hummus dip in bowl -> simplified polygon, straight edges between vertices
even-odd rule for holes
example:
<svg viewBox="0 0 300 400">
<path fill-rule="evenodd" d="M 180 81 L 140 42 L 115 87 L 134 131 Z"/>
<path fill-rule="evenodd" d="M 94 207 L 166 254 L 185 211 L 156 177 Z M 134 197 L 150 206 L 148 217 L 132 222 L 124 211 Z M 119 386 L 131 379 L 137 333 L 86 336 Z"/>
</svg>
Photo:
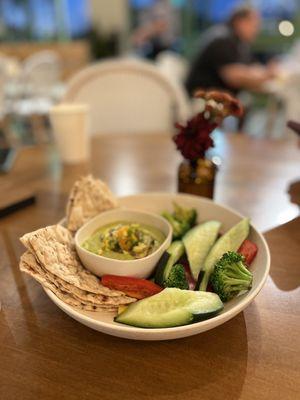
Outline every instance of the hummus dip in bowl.
<svg viewBox="0 0 300 400">
<path fill-rule="evenodd" d="M 172 229 L 167 220 L 156 214 L 122 208 L 112 210 L 102 213 L 90 220 L 78 230 L 75 236 L 75 243 L 77 252 L 82 262 L 86 268 L 100 277 L 107 274 L 145 278 L 150 276 L 163 253 L 170 245 L 172 238 Z"/>
</svg>

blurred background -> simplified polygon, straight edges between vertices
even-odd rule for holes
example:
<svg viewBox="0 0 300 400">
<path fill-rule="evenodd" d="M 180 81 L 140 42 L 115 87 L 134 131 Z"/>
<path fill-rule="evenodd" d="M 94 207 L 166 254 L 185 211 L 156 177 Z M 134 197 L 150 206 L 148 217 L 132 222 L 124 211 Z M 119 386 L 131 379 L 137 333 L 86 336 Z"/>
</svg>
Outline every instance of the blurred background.
<svg viewBox="0 0 300 400">
<path fill-rule="evenodd" d="M 203 65 L 203 45 L 209 29 L 228 22 L 236 8 L 241 2 L 236 0 L 0 0 L 0 102 L 1 142 L 22 143 L 42 142 L 49 140 L 47 114 L 51 106 L 62 99 L 66 91 L 68 80 L 90 63 L 113 57 L 143 58 L 155 65 L 177 85 L 186 92 L 193 68 L 197 70 L 200 58 Z M 285 127 L 286 119 L 297 118 L 298 110 L 296 106 L 300 92 L 300 51 L 300 0 L 253 0 L 246 3 L 254 8 L 261 19 L 248 43 L 255 64 L 269 69 L 259 85 L 233 83 L 233 87 L 246 106 L 247 112 L 243 121 L 228 120 L 225 130 L 242 132 L 259 137 L 283 138 L 289 135 Z M 234 50 L 226 47 L 224 59 Z M 262 70 L 258 69 L 259 77 Z"/>
</svg>

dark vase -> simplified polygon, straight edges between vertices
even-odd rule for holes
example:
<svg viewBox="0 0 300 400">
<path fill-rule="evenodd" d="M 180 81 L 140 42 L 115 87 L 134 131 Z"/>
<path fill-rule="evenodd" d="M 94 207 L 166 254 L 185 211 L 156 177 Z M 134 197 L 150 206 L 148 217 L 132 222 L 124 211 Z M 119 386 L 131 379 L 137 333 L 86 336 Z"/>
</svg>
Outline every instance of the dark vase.
<svg viewBox="0 0 300 400">
<path fill-rule="evenodd" d="M 214 193 L 215 179 L 217 171 L 217 165 L 212 161 L 208 159 L 204 158 L 205 159 L 199 159 L 195 162 L 191 162 L 186 160 L 182 162 L 179 166 L 178 173 L 178 192 L 192 194 L 209 198 L 213 199 Z"/>
</svg>

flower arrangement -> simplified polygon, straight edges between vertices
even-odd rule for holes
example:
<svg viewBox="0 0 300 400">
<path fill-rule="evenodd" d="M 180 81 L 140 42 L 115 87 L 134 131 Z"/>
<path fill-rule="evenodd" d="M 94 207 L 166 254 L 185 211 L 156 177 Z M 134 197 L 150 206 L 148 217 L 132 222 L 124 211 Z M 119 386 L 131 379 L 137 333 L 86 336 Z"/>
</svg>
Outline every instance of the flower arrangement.
<svg viewBox="0 0 300 400">
<path fill-rule="evenodd" d="M 202 98 L 204 101 L 204 105 L 203 110 L 187 121 L 186 125 L 176 124 L 177 132 L 174 136 L 173 139 L 178 149 L 186 160 L 188 160 L 192 163 L 196 162 L 199 159 L 204 159 L 208 149 L 214 146 L 214 143 L 211 134 L 215 128 L 219 126 L 226 117 L 230 115 L 240 117 L 243 113 L 243 107 L 239 101 L 228 93 L 219 91 L 208 91 L 198 90 L 194 95 L 195 98 Z"/>
</svg>

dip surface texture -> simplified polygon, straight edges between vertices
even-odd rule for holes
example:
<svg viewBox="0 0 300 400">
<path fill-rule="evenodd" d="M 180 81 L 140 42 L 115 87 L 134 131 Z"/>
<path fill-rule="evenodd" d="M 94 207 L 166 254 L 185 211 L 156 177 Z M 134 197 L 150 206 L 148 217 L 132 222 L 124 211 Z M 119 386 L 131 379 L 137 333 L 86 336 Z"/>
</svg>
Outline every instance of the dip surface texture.
<svg viewBox="0 0 300 400">
<path fill-rule="evenodd" d="M 154 227 L 139 223 L 134 223 L 126 221 L 119 221 L 105 225 L 96 230 L 90 237 L 83 242 L 82 247 L 87 250 L 98 255 L 110 258 L 122 260 L 130 260 L 143 258 L 154 252 L 162 244 L 166 237 L 161 231 Z"/>
</svg>

